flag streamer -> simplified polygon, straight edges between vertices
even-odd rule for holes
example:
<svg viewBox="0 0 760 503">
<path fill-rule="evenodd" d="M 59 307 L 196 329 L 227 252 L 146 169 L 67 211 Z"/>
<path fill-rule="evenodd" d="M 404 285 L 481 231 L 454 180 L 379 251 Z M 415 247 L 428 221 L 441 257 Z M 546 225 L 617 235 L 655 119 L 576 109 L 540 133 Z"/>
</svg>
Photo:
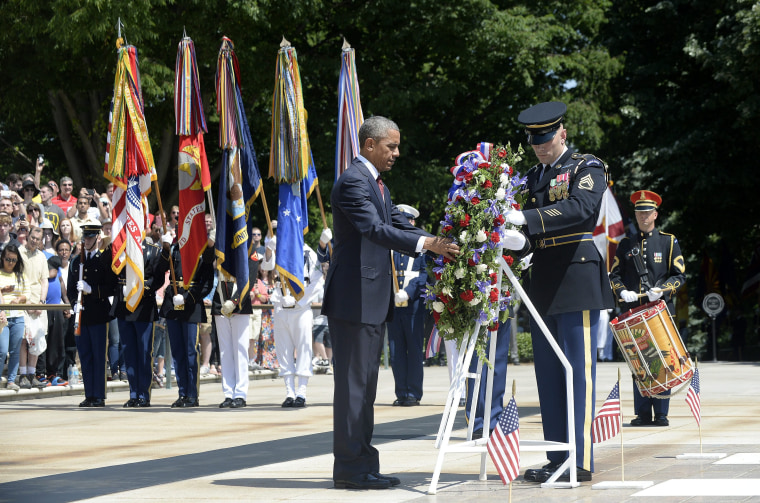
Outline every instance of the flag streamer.
<svg viewBox="0 0 760 503">
<path fill-rule="evenodd" d="M 359 154 L 360 147 L 358 137 L 358 131 L 364 120 L 362 111 L 357 73 L 355 63 L 355 52 L 353 48 L 345 47 L 342 53 L 342 59 L 338 90 L 339 97 L 338 104 L 338 125 L 336 139 L 335 164 L 335 180 L 349 167 L 353 158 Z"/>
<path fill-rule="evenodd" d="M 113 271 L 118 275 L 127 265 L 125 302 L 128 309 L 134 312 L 142 298 L 144 289 L 144 266 L 142 244 L 145 234 L 145 217 L 148 211 L 147 196 L 151 191 L 151 182 L 156 180 L 155 166 L 144 115 L 144 109 L 138 65 L 137 49 L 133 46 L 119 46 L 118 58 L 109 123 L 104 171 L 104 176 L 114 184 L 112 226 Z"/>
</svg>

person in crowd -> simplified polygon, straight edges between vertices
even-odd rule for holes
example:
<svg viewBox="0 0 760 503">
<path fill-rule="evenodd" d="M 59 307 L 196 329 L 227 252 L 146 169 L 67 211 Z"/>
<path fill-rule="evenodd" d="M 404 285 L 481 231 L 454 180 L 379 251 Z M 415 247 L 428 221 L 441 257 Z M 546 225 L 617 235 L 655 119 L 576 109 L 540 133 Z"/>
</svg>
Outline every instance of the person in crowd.
<svg viewBox="0 0 760 503">
<path fill-rule="evenodd" d="M 260 370 L 262 367 L 259 352 L 262 348 L 262 331 L 263 309 L 255 307 L 270 303 L 269 291 L 267 287 L 261 279 L 262 270 L 260 267 L 257 281 L 251 285 L 250 293 L 252 306 L 253 308 L 251 318 L 251 338 L 249 348 L 249 369 L 254 370 Z M 264 255 L 259 256 L 257 252 L 254 251 L 257 257 L 263 257 Z M 250 259 L 254 260 L 253 255 Z"/>
<path fill-rule="evenodd" d="M 634 206 L 639 232 L 633 239 L 626 237 L 619 243 L 610 273 L 610 280 L 614 293 L 621 301 L 621 308 L 625 311 L 638 307 L 649 302 L 664 300 L 670 317 L 675 315 L 674 300 L 678 291 L 685 283 L 685 262 L 677 239 L 673 234 L 665 233 L 656 228 L 656 219 L 663 199 L 656 193 L 646 190 L 638 190 L 629 197 Z M 643 397 L 634 382 L 633 389 L 635 418 L 631 420 L 631 426 L 668 426 L 669 398 L 671 391 L 668 390 L 655 397 Z"/>
<path fill-rule="evenodd" d="M 7 190 L 15 192 L 21 191 L 23 180 L 18 173 L 9 173 L 6 179 Z"/>
<path fill-rule="evenodd" d="M 39 204 L 39 190 L 32 179 L 28 179 L 23 181 L 22 188 L 19 194 L 23 199 L 24 206 L 28 209 L 30 204 Z"/>
<path fill-rule="evenodd" d="M 48 346 L 44 353 L 45 368 L 40 370 L 40 362 L 38 362 L 38 373 L 44 372 L 52 386 L 63 386 L 68 384 L 67 376 L 65 339 L 67 320 L 71 315 L 70 311 L 51 310 L 47 312 L 48 319 L 46 341 Z M 69 304 L 64 282 L 60 272 L 63 264 L 60 256 L 54 255 L 48 258 L 48 286 L 46 304 Z M 40 361 L 44 360 L 41 356 Z"/>
<path fill-rule="evenodd" d="M 2 212 L 4 213 L 0 213 L 0 251 L 9 244 L 13 244 L 19 248 L 20 244 L 14 237 L 15 232 L 12 235 L 11 230 L 13 229 L 12 220 L 10 214 Z"/>
<path fill-rule="evenodd" d="M 246 291 L 244 296 L 240 297 L 237 292 L 234 278 L 228 279 L 221 277 L 221 272 L 212 307 L 219 345 L 221 363 L 222 385 L 225 399 L 218 407 L 223 408 L 237 408 L 246 407 L 247 392 L 249 383 L 248 368 L 248 354 L 251 314 L 252 310 L 250 297 Z M 258 273 L 259 263 L 249 259 L 249 285 L 254 283 Z"/>
<path fill-rule="evenodd" d="M 371 444 L 374 422 L 374 407 L 380 358 L 386 322 L 393 316 L 393 298 L 390 248 L 412 254 L 427 250 L 453 259 L 459 248 L 449 240 L 434 237 L 411 225 L 392 204 L 390 194 L 379 175 L 390 170 L 399 155 L 400 133 L 397 124 L 383 117 L 376 116 L 366 119 L 359 131 L 360 154 L 336 181 L 331 194 L 335 240 L 325 291 L 322 313 L 327 315 L 334 352 L 334 418 L 333 449 L 334 455 L 333 478 L 336 488 L 359 489 L 384 489 L 400 483 L 400 479 L 380 474 L 379 453 Z"/>
<path fill-rule="evenodd" d="M 262 242 L 262 231 L 257 227 L 253 227 L 251 233 L 251 238 L 253 242 L 251 247 L 252 251 L 252 259 L 259 261 L 263 260 L 265 253 L 265 248 Z"/>
<path fill-rule="evenodd" d="M 41 249 L 42 245 L 43 233 L 39 226 L 30 230 L 26 245 L 21 246 L 20 251 L 24 264 L 24 279 L 29 287 L 28 303 L 33 304 L 44 303 L 47 296 L 49 272 L 46 258 Z M 44 335 L 48 324 L 46 310 L 26 310 L 24 315 L 25 337 L 21 345 L 19 366 L 20 382 L 20 387 L 28 389 L 32 387 L 44 388 L 48 384 L 45 376 L 36 376 L 36 369 L 39 353 L 30 350 L 34 340 L 40 332 Z"/>
<path fill-rule="evenodd" d="M 29 234 L 30 226 L 28 222 L 24 219 L 21 219 L 16 222 L 15 227 L 15 232 L 16 240 L 19 244 L 20 247 L 25 246 L 27 242 L 27 238 Z"/>
<path fill-rule="evenodd" d="M 201 342 L 201 375 L 212 375 L 216 376 L 220 375 L 220 371 L 218 363 L 218 339 L 216 335 L 215 325 L 212 313 L 213 298 L 215 294 L 218 280 L 218 272 L 214 266 L 212 290 L 204 297 L 203 302 L 207 321 L 199 326 Z M 213 226 L 211 231 L 209 232 L 209 236 L 215 236 Z M 213 355 L 217 355 L 215 361 L 211 361 Z"/>
<path fill-rule="evenodd" d="M 12 210 L 11 215 L 14 226 L 18 225 L 21 222 L 27 223 L 26 220 L 26 206 L 23 201 L 19 193 L 13 192 L 11 195 L 12 206 Z"/>
<path fill-rule="evenodd" d="M 568 442 L 566 419 L 568 413 L 574 413 L 575 461 L 578 481 L 590 481 L 594 470 L 591 424 L 594 414 L 596 359 L 596 335 L 600 310 L 615 307 L 605 264 L 592 238 L 607 182 L 605 164 L 593 155 L 576 153 L 567 147 L 567 131 L 564 126 L 565 104 L 560 102 L 545 102 L 521 111 L 517 121 L 524 124 L 527 140 L 540 162 L 527 172 L 528 201 L 522 210 L 513 209 L 505 215 L 508 222 L 523 227 L 534 245 L 528 294 L 573 369 L 574 404 L 568 404 L 566 398 L 566 382 L 564 369 L 535 320 L 531 320 L 531 331 L 544 435 L 546 441 Z M 534 482 L 546 482 L 565 462 L 567 455 L 564 451 L 547 452 L 549 463 L 542 468 L 526 470 L 525 479 Z M 508 249 L 526 252 L 529 246 L 524 235 L 515 230 L 509 230 L 503 241 Z M 569 468 L 558 477 L 563 481 L 569 480 Z"/>
<path fill-rule="evenodd" d="M 41 210 L 40 206 L 36 203 L 30 203 L 26 205 L 26 218 L 31 228 L 32 227 L 39 227 L 42 221 L 41 214 Z"/>
<path fill-rule="evenodd" d="M 274 335 L 274 326 L 272 309 L 262 309 L 262 316 L 260 336 L 257 344 L 256 353 L 257 363 L 261 368 L 273 370 L 279 369 L 279 365 L 276 350 Z M 274 286 L 276 282 L 274 271 L 265 271 L 260 268 L 258 283 L 260 282 L 262 289 L 266 291 L 266 303 L 271 303 L 271 297 L 274 291 Z"/>
<path fill-rule="evenodd" d="M 66 240 L 70 243 L 78 243 L 81 239 L 81 235 L 77 235 L 74 230 L 74 226 L 69 218 L 64 218 L 59 225 L 59 231 L 60 239 Z"/>
<path fill-rule="evenodd" d="M 64 176 L 59 180 L 60 188 L 60 194 L 56 196 L 52 199 L 52 203 L 61 208 L 65 215 L 68 215 L 69 210 L 77 204 L 77 198 L 72 195 L 73 189 L 73 181 L 69 176 Z"/>
<path fill-rule="evenodd" d="M 49 180 L 47 184 L 51 189 L 52 190 L 53 198 L 57 197 L 60 193 L 60 189 L 57 182 L 53 180 Z"/>
<path fill-rule="evenodd" d="M 169 226 L 176 235 L 178 230 L 179 218 L 179 207 L 174 204 L 171 209 L 169 218 L 167 222 L 167 226 Z"/>
<path fill-rule="evenodd" d="M 11 216 L 13 212 L 13 202 L 12 197 L 8 195 L 8 192 L 2 191 L 3 195 L 0 195 L 0 213 L 4 213 Z M 12 219 L 11 224 L 14 223 Z"/>
<path fill-rule="evenodd" d="M 58 234 L 60 223 L 65 217 L 64 212 L 56 205 L 52 203 L 53 190 L 48 183 L 40 187 L 40 194 L 41 202 L 40 206 L 42 209 L 42 219 L 49 221 L 56 234 Z"/>
<path fill-rule="evenodd" d="M 279 375 L 283 378 L 286 390 L 286 397 L 281 407 L 306 407 L 306 390 L 309 378 L 313 375 L 312 366 L 312 338 L 313 316 L 311 303 L 316 301 L 323 289 L 324 281 L 321 269 L 318 264 L 316 253 L 304 242 L 303 247 L 303 293 L 300 299 L 296 299 L 282 280 L 276 284 L 270 299 L 274 307 L 274 336 L 280 370 Z M 265 270 L 273 270 L 275 266 L 277 238 L 273 237 L 266 245 L 265 260 L 260 267 Z"/>
<path fill-rule="evenodd" d="M 195 276 L 185 288 L 183 284 L 182 267 L 179 245 L 174 243 L 168 251 L 165 247 L 161 257 L 168 264 L 169 259 L 173 261 L 175 281 L 171 281 L 164 293 L 160 316 L 165 319 L 178 387 L 178 399 L 172 404 L 172 408 L 199 407 L 199 390 L 200 386 L 198 346 L 199 340 L 199 325 L 207 320 L 203 299 L 212 290 L 213 280 L 214 242 L 209 240 L 207 247 L 196 270 Z M 162 238 L 164 243 L 171 244 L 173 237 L 168 231 Z"/>
<path fill-rule="evenodd" d="M 426 311 L 423 296 L 427 279 L 426 268 L 426 258 L 423 254 L 415 258 L 393 251 L 393 269 L 397 277 L 394 287 L 395 306 L 393 318 L 388 324 L 388 334 L 391 363 L 395 384 L 396 399 L 392 402 L 394 406 L 412 406 L 419 405 L 423 392 L 424 327 Z M 411 225 L 415 225 L 420 211 L 408 205 L 400 204 L 396 207 Z"/>
<path fill-rule="evenodd" d="M 86 196 L 80 196 L 77 200 L 75 208 L 75 214 L 69 217 L 75 233 L 79 235 L 82 235 L 81 228 L 87 223 L 95 222 L 95 220 L 91 218 L 88 211 L 90 207 L 89 203 L 90 199 Z"/>
<path fill-rule="evenodd" d="M 107 330 L 108 322 L 112 319 L 110 298 L 113 294 L 114 286 L 110 273 L 112 263 L 97 249 L 97 242 L 101 227 L 98 222 L 91 222 L 82 226 L 83 248 L 78 256 L 72 259 L 68 275 L 67 290 L 68 297 L 73 306 L 81 334 L 76 337 L 76 346 L 80 357 L 82 376 L 85 392 L 85 400 L 80 403 L 78 407 L 104 407 L 106 396 L 105 381 Z"/>
<path fill-rule="evenodd" d="M 64 312 L 64 325 L 63 329 L 64 333 L 65 359 L 64 368 L 68 370 L 69 366 L 76 365 L 77 350 L 76 349 L 76 342 L 74 332 L 74 317 L 71 309 Z M 68 297 L 67 287 L 72 248 L 72 244 L 67 240 L 63 239 L 59 239 L 56 243 L 56 254 L 61 260 L 61 266 L 58 270 L 64 286 L 64 291 Z M 68 303 L 71 304 L 70 298 Z"/>
<path fill-rule="evenodd" d="M 39 227 L 43 232 L 43 240 L 41 248 L 47 260 L 48 259 L 56 254 L 54 244 L 58 239 L 58 234 L 49 220 L 43 220 Z"/>
<path fill-rule="evenodd" d="M 130 288 L 138 288 L 127 283 L 126 270 L 122 270 L 120 274 L 112 279 L 116 284 L 111 314 L 116 320 L 118 324 L 119 339 L 122 347 L 124 364 L 129 385 L 129 399 L 122 407 L 129 408 L 145 408 L 151 406 L 151 385 L 153 381 L 152 355 L 153 351 L 154 322 L 158 317 L 155 292 L 156 288 L 163 285 L 165 274 L 169 267 L 169 261 L 161 259 L 161 251 L 158 246 L 143 242 L 143 291 L 140 300 L 130 307 L 127 302 Z M 171 242 L 171 235 L 163 245 L 168 255 Z M 109 246 L 105 255 L 110 263 L 112 257 L 112 247 Z"/>
<path fill-rule="evenodd" d="M 314 317 L 313 326 L 313 351 L 314 357 L 311 362 L 315 372 L 319 372 L 323 371 L 327 375 L 333 375 L 332 360 L 332 346 L 330 337 L 327 316 L 320 314 Z M 326 277 L 329 267 L 329 263 L 321 262 L 320 266 L 322 270 L 322 274 Z M 317 300 L 321 305 L 324 297 L 324 290 L 323 288 Z"/>
<path fill-rule="evenodd" d="M 26 304 L 30 295 L 29 286 L 25 280 L 24 273 L 24 262 L 18 247 L 11 242 L 5 246 L 0 254 L 0 295 L 3 304 Z M 24 337 L 24 310 L 8 310 L 0 312 L 0 322 L 6 323 L 0 332 L 0 362 L 5 362 L 6 356 L 8 357 L 8 372 L 6 388 L 17 392 L 20 388 L 16 381 L 19 366 L 21 342 Z"/>
</svg>

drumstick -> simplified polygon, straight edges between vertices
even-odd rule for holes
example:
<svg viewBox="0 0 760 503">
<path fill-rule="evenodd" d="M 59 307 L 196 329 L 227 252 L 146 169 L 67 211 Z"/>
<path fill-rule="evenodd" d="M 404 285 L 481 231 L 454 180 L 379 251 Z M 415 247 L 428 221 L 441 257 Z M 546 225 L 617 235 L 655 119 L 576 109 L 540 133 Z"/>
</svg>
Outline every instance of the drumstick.
<svg viewBox="0 0 760 503">
<path fill-rule="evenodd" d="M 650 290 L 655 293 L 659 293 L 663 291 L 661 288 L 655 287 L 656 288 L 651 288 Z M 639 298 L 646 297 L 647 295 L 646 291 L 645 293 L 641 293 L 636 296 Z M 624 302 L 625 301 L 621 298 L 620 300 Z"/>
</svg>

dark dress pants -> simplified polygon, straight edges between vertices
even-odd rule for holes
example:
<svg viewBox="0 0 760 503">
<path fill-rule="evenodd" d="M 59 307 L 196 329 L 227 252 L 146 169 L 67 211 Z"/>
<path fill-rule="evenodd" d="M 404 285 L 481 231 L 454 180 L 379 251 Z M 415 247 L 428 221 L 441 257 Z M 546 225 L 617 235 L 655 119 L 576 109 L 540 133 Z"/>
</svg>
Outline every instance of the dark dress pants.
<svg viewBox="0 0 760 503">
<path fill-rule="evenodd" d="M 150 401 L 153 372 L 152 365 L 153 331 L 153 322 L 129 321 L 118 319 L 118 326 L 128 380 L 131 399 L 140 398 Z"/>
<path fill-rule="evenodd" d="M 84 386 L 86 398 L 106 399 L 106 377 L 105 373 L 106 359 L 107 335 L 108 327 L 107 323 L 91 325 L 81 325 L 81 335 L 76 336 L 76 343 L 79 354 L 82 372 L 82 379 Z"/>
</svg>

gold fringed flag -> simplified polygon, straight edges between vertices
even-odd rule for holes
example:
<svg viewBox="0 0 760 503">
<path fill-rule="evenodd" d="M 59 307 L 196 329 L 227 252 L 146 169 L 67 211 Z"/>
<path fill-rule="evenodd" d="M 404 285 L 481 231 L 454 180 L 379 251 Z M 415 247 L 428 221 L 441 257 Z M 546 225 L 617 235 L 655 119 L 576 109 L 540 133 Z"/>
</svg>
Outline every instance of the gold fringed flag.
<svg viewBox="0 0 760 503">
<path fill-rule="evenodd" d="M 179 186 L 179 232 L 177 238 L 181 260 L 183 287 L 187 289 L 194 276 L 199 260 L 207 245 L 207 235 L 205 223 L 205 192 L 211 189 L 210 176 L 203 135 L 207 130 L 199 84 L 198 72 L 193 41 L 188 37 L 184 37 L 179 44 L 176 61 L 175 78 L 175 107 L 176 133 L 179 137 L 178 174 Z"/>
<path fill-rule="evenodd" d="M 144 287 L 144 268 L 142 244 L 145 233 L 145 216 L 148 210 L 146 196 L 151 192 L 151 182 L 156 179 L 155 166 L 145 121 L 136 47 L 119 45 L 118 61 L 115 79 L 114 92 L 109 120 L 108 141 L 105 163 L 104 176 L 115 185 L 113 197 L 112 233 L 113 251 L 112 270 L 119 275 L 126 265 L 126 291 L 125 300 L 128 310 L 134 311 L 142 298 Z"/>
</svg>

